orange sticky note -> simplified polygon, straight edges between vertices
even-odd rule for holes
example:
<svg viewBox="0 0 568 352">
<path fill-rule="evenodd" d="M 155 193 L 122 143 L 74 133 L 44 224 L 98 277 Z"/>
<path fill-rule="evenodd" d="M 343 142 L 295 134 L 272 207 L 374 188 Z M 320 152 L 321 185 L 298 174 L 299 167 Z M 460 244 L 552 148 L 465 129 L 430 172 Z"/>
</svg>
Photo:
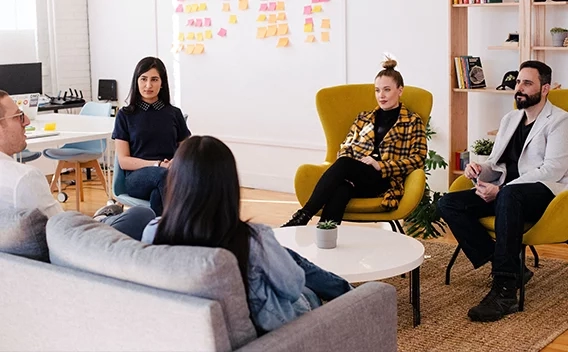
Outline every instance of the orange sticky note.
<svg viewBox="0 0 568 352">
<path fill-rule="evenodd" d="M 189 40 L 194 40 L 195 38 L 195 33 L 193 32 L 188 32 L 186 36 L 186 39 Z"/>
<path fill-rule="evenodd" d="M 278 12 L 277 20 L 280 21 L 285 21 L 287 19 L 286 14 L 285 12 L 280 12 L 279 14 Z"/>
<path fill-rule="evenodd" d="M 279 24 L 278 26 L 277 35 L 279 36 L 286 35 L 288 32 L 288 24 Z"/>
<path fill-rule="evenodd" d="M 330 33 L 328 32 L 322 32 L 321 35 L 321 41 L 324 42 L 329 42 L 330 40 Z"/>
<path fill-rule="evenodd" d="M 194 48 L 196 46 L 192 45 L 187 45 L 185 48 L 185 53 L 190 55 L 193 54 Z"/>
<path fill-rule="evenodd" d="M 276 6 L 276 10 L 279 11 L 284 11 L 285 9 L 285 5 L 284 1 L 278 1 Z"/>
<path fill-rule="evenodd" d="M 277 22 L 277 18 L 276 14 L 270 14 L 269 17 L 268 22 L 271 23 L 275 23 Z"/>
<path fill-rule="evenodd" d="M 246 10 L 250 7 L 249 6 L 248 0 L 239 0 L 239 10 Z"/>
<path fill-rule="evenodd" d="M 312 12 L 316 13 L 324 11 L 323 10 L 321 5 L 315 5 L 314 7 L 313 5 Z"/>
<path fill-rule="evenodd" d="M 172 44 L 171 52 L 174 53 L 179 53 L 183 48 L 183 44 L 179 43 L 176 43 Z"/>
<path fill-rule="evenodd" d="M 184 41 L 185 40 L 185 36 L 183 32 L 180 32 L 178 36 L 178 40 L 180 41 Z"/>
<path fill-rule="evenodd" d="M 310 34 L 310 35 L 307 36 L 305 42 L 311 43 L 315 42 L 315 36 Z"/>
<path fill-rule="evenodd" d="M 204 45 L 199 43 L 197 45 L 196 43 L 193 53 L 196 54 L 202 54 L 204 51 Z"/>
<path fill-rule="evenodd" d="M 196 36 L 197 40 L 199 41 L 203 41 L 203 33 L 197 33 Z"/>
<path fill-rule="evenodd" d="M 277 47 L 284 47 L 288 46 L 289 42 L 289 41 L 288 37 L 283 37 L 278 39 Z"/>
<path fill-rule="evenodd" d="M 277 26 L 275 25 L 270 25 L 269 27 L 268 25 L 267 36 L 275 36 L 277 32 Z"/>
<path fill-rule="evenodd" d="M 311 23 L 306 23 L 304 26 L 304 32 L 309 33 L 309 32 L 313 32 L 313 24 Z"/>
<path fill-rule="evenodd" d="M 206 30 L 205 33 L 205 39 L 212 39 L 213 35 L 212 36 L 212 31 L 210 30 Z"/>
<path fill-rule="evenodd" d="M 207 10 L 207 4 L 205 3 L 200 3 L 199 6 L 199 11 L 203 11 Z"/>
<path fill-rule="evenodd" d="M 322 19 L 321 26 L 321 28 L 326 29 L 327 29 L 331 28 L 330 23 L 330 19 Z"/>
<path fill-rule="evenodd" d="M 233 16 L 232 14 L 229 18 L 229 23 L 232 24 L 236 24 L 237 22 L 237 16 L 233 14 Z"/>
<path fill-rule="evenodd" d="M 261 22 L 266 21 L 267 18 L 265 14 L 260 14 L 257 19 L 257 22 Z"/>
<path fill-rule="evenodd" d="M 257 30 L 257 34 L 256 38 L 258 39 L 262 39 L 266 37 L 267 32 L 267 28 L 265 27 L 258 27 Z"/>
<path fill-rule="evenodd" d="M 223 3 L 222 11 L 225 12 L 229 12 L 230 10 L 230 3 Z"/>
</svg>

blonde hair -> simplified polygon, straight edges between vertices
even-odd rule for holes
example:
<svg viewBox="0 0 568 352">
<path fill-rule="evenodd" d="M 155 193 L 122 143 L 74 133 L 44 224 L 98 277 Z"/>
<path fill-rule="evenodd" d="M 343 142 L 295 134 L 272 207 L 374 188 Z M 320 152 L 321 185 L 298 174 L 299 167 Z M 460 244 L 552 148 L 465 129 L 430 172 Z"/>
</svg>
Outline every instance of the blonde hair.
<svg viewBox="0 0 568 352">
<path fill-rule="evenodd" d="M 397 87 L 404 87 L 404 83 L 401 73 L 394 69 L 397 65 L 397 61 L 393 59 L 388 56 L 387 55 L 382 63 L 383 69 L 376 75 L 375 79 L 385 76 L 393 79 L 397 85 Z"/>
</svg>

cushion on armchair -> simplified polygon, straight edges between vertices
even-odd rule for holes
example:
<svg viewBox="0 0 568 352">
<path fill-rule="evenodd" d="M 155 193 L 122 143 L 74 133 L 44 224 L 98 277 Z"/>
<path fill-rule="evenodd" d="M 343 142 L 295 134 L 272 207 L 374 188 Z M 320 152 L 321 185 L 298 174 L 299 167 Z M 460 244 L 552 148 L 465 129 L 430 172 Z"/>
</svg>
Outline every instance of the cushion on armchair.
<svg viewBox="0 0 568 352">
<path fill-rule="evenodd" d="M 77 269 L 140 284 L 217 301 L 222 307 L 232 348 L 236 349 L 257 337 L 250 317 L 246 297 L 236 258 L 225 249 L 182 246 L 150 245 L 141 243 L 107 226 L 77 212 L 66 212 L 52 217 L 47 224 L 47 240 L 50 250 L 50 259 L 53 264 Z"/>
<path fill-rule="evenodd" d="M 9 208 L 0 210 L 0 252 L 3 252 L 45 262 L 49 262 L 49 257 L 46 239 L 46 230 L 47 216 L 38 209 L 21 209 Z"/>
</svg>

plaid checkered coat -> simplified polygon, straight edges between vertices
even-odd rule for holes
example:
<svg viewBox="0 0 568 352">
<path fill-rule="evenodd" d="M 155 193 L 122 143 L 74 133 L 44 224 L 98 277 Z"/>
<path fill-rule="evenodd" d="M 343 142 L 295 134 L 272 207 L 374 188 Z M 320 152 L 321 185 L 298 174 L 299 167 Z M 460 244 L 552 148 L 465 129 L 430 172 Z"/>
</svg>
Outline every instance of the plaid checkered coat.
<svg viewBox="0 0 568 352">
<path fill-rule="evenodd" d="M 390 177 L 391 187 L 385 192 L 382 206 L 388 209 L 396 209 L 404 193 L 404 179 L 411 171 L 424 167 L 424 162 L 427 155 L 427 143 L 424 123 L 418 114 L 411 112 L 402 104 L 399 117 L 395 124 L 388 132 L 379 146 L 380 154 L 380 171 L 384 179 Z M 375 113 L 379 107 L 370 112 L 361 112 L 355 120 L 338 153 L 338 157 L 349 157 L 359 160 L 366 156 L 371 155 L 374 149 L 375 132 L 374 131 Z"/>
</svg>

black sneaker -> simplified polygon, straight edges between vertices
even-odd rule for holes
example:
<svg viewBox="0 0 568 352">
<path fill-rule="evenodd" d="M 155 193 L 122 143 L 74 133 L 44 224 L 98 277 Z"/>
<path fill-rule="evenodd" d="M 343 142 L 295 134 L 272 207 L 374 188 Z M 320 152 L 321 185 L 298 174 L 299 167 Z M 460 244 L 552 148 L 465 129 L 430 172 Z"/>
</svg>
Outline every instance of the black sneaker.
<svg viewBox="0 0 568 352">
<path fill-rule="evenodd" d="M 478 305 L 472 308 L 468 312 L 468 316 L 472 321 L 483 322 L 490 322 L 500 320 L 506 315 L 518 312 L 518 304 L 516 284 L 516 280 L 509 280 L 504 284 L 495 279 L 491 290 Z"/>
<path fill-rule="evenodd" d="M 301 209 L 299 210 L 293 214 L 292 218 L 286 223 L 281 226 L 282 227 L 300 226 L 304 226 L 307 225 L 310 220 L 311 220 L 312 216 L 308 214 L 308 213 Z"/>
<path fill-rule="evenodd" d="M 99 221 L 103 218 L 110 216 L 121 214 L 124 210 L 123 205 L 116 204 L 112 204 L 103 207 L 97 210 L 93 216 L 93 218 Z"/>
</svg>

